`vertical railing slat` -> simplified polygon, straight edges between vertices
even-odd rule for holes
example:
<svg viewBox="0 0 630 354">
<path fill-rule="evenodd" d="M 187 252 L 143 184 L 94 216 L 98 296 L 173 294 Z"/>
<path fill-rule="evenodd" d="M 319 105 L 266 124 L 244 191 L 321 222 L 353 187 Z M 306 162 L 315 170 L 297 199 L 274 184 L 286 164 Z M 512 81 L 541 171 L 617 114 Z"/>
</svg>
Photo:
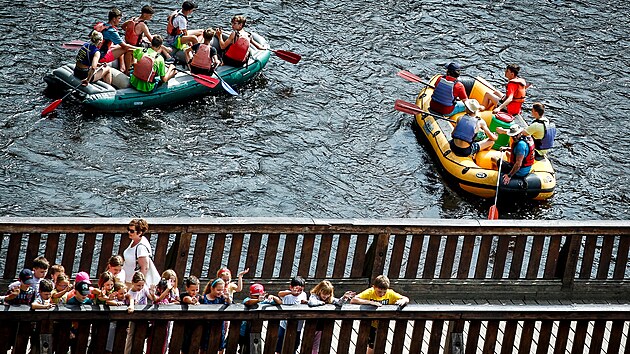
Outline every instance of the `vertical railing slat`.
<svg viewBox="0 0 630 354">
<path fill-rule="evenodd" d="M 308 234 L 304 234 L 303 241 L 303 245 L 300 252 L 300 259 L 298 269 L 298 274 L 306 279 L 309 275 L 310 271 L 310 265 L 312 260 L 314 247 L 315 235 L 310 233 L 306 233 Z"/>
<path fill-rule="evenodd" d="M 331 251 L 332 241 L 332 234 L 322 234 L 319 249 L 317 262 L 317 266 L 315 272 L 315 278 L 323 278 L 327 277 L 327 272 L 329 265 L 329 261 L 332 250 Z"/>
<path fill-rule="evenodd" d="M 336 254 L 334 266 L 333 271 L 333 278 L 344 278 L 346 269 L 347 269 L 346 265 L 347 261 L 351 235 L 349 234 L 340 234 L 339 236 Z"/>
<path fill-rule="evenodd" d="M 74 273 L 74 266 L 75 258 L 77 251 L 76 247 L 78 240 L 78 235 L 75 233 L 70 234 L 69 232 L 64 239 L 64 252 L 62 262 L 62 264 L 65 269 L 66 273 L 70 276 Z"/>
<path fill-rule="evenodd" d="M 157 240 L 153 258 L 155 266 L 159 272 L 166 270 L 166 265 L 168 249 L 168 245 L 170 234 L 165 232 L 157 234 Z"/>
<path fill-rule="evenodd" d="M 459 236 L 455 235 L 447 235 L 446 238 L 446 242 L 441 265 L 439 279 L 449 279 L 452 277 L 452 273 L 454 265 L 455 255 L 457 247 L 459 240 Z"/>
<path fill-rule="evenodd" d="M 395 279 L 399 278 L 403 256 L 405 255 L 405 248 L 407 236 L 408 235 L 402 234 L 398 235 L 393 235 L 394 239 L 393 248 L 391 251 L 391 256 L 389 264 L 388 274 L 388 278 Z"/>
<path fill-rule="evenodd" d="M 275 269 L 276 260 L 279 243 L 279 233 L 273 233 L 268 235 L 268 242 L 266 246 L 265 256 L 263 265 L 262 274 L 262 278 L 271 278 Z"/>
<path fill-rule="evenodd" d="M 13 233 L 9 235 L 9 239 L 7 256 L 5 260 L 4 279 L 16 279 L 18 274 L 17 267 L 18 257 L 20 254 L 19 249 L 20 251 L 22 237 L 23 237 L 21 233 Z"/>
<path fill-rule="evenodd" d="M 607 279 L 609 274 L 612 255 L 613 245 L 615 239 L 614 236 L 608 235 L 603 237 L 602 248 L 601 248 L 599 261 L 597 267 L 597 272 L 596 279 L 601 280 Z"/>
<path fill-rule="evenodd" d="M 217 272 L 223 265 L 223 256 L 225 249 L 226 233 L 218 233 L 214 235 L 212 250 L 207 276 L 210 279 L 215 279 Z"/>
<path fill-rule="evenodd" d="M 258 268 L 260 249 L 262 235 L 258 233 L 250 233 L 248 248 L 246 262 L 246 267 L 249 267 L 250 271 L 243 276 L 246 278 L 253 278 L 256 276 Z"/>
<path fill-rule="evenodd" d="M 617 250 L 613 279 L 616 280 L 625 280 L 625 273 L 628 266 L 628 258 L 630 242 L 630 235 L 620 235 Z"/>
<path fill-rule="evenodd" d="M 284 247 L 282 254 L 282 260 L 279 275 L 282 278 L 287 278 L 291 277 L 295 258 L 295 254 L 297 241 L 297 235 L 293 234 L 287 234 L 285 238 Z"/>
<path fill-rule="evenodd" d="M 227 265 L 229 269 L 233 272 L 233 277 L 236 277 L 237 273 L 245 269 L 244 265 L 241 262 L 241 255 L 243 247 L 244 235 L 243 233 L 234 233 L 232 236 L 232 241 Z"/>
<path fill-rule="evenodd" d="M 490 259 L 490 255 L 494 236 L 488 235 L 482 235 L 479 250 L 477 261 L 475 268 L 475 279 L 486 279 L 488 270 L 488 266 Z"/>
<path fill-rule="evenodd" d="M 409 256 L 407 260 L 407 265 L 404 278 L 407 279 L 413 279 L 417 278 L 417 274 L 424 240 L 424 235 L 412 235 L 412 239 L 410 248 L 409 252 Z"/>
<path fill-rule="evenodd" d="M 528 237 L 524 235 L 516 236 L 516 240 L 512 254 L 513 254 L 510 267 L 509 275 L 509 279 L 520 279 L 525 252 L 527 244 Z"/>
<path fill-rule="evenodd" d="M 532 236 L 532 245 L 528 263 L 526 275 L 526 279 L 532 280 L 538 278 L 538 274 L 540 267 L 541 258 L 545 240 L 545 236 Z"/>
<path fill-rule="evenodd" d="M 351 277 L 358 278 L 356 277 L 368 276 L 368 274 L 364 274 L 367 246 L 369 238 L 369 235 L 365 234 L 358 234 L 356 238 L 355 251 L 351 273 Z"/>
<path fill-rule="evenodd" d="M 96 238 L 96 233 L 86 233 L 83 237 L 82 249 L 81 253 L 79 270 L 84 271 L 96 278 L 99 276 L 98 269 L 96 274 L 92 274 L 91 267 L 94 261 L 94 254 Z"/>
<path fill-rule="evenodd" d="M 207 251 L 208 240 L 210 236 L 206 233 L 197 233 L 194 247 L 192 260 L 190 270 L 190 274 L 198 277 L 202 274 L 203 270 L 203 266 L 205 263 L 205 258 Z"/>
<path fill-rule="evenodd" d="M 115 235 L 111 233 L 103 233 L 102 238 L 101 249 L 96 274 L 100 276 L 100 273 L 106 271 L 109 259 L 113 254 L 113 248 Z"/>
<path fill-rule="evenodd" d="M 422 274 L 422 278 L 431 280 L 435 278 L 435 273 L 437 262 L 437 257 L 439 253 L 440 242 L 442 237 L 438 235 L 430 235 L 427 250 L 424 267 Z"/>
<path fill-rule="evenodd" d="M 41 237 L 41 233 L 30 233 L 27 244 L 26 253 L 24 257 L 24 261 L 23 268 L 32 269 L 32 264 L 34 259 L 38 256 L 39 250 L 39 246 Z"/>
<path fill-rule="evenodd" d="M 469 275 L 476 236 L 464 236 L 463 241 L 460 259 L 457 269 L 457 279 L 468 279 Z"/>
</svg>

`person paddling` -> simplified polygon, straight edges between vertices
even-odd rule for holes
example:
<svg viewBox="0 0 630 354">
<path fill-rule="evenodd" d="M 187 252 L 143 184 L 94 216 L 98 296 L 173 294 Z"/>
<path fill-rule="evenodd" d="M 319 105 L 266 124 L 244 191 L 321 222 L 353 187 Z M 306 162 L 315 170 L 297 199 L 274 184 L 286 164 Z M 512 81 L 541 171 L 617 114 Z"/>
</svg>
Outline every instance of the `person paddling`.
<svg viewBox="0 0 630 354">
<path fill-rule="evenodd" d="M 167 70 L 165 67 L 164 58 L 159 54 L 160 49 L 163 44 L 163 38 L 159 35 L 155 35 L 152 40 L 150 49 L 135 49 L 132 56 L 138 61 L 134 66 L 134 70 L 130 77 L 130 84 L 139 91 L 148 93 L 154 90 L 158 85 L 154 80 L 158 76 L 163 84 L 175 76 L 176 72 L 175 66 L 171 64 Z"/>
<path fill-rule="evenodd" d="M 101 33 L 94 31 L 90 37 L 90 41 L 83 44 L 77 53 L 76 58 L 76 62 L 73 75 L 82 80 L 82 84 L 86 87 L 89 82 L 97 81 L 101 79 L 108 84 L 112 84 L 112 76 L 110 70 L 105 64 L 99 64 L 104 66 L 98 70 L 100 57 L 100 52 L 98 48 L 103 43 L 103 37 Z"/>
<path fill-rule="evenodd" d="M 203 33 L 204 43 L 200 43 L 193 46 L 192 49 L 195 53 L 190 63 L 190 71 L 193 73 L 211 76 L 213 74 L 214 68 L 220 64 L 217 51 L 211 44 L 211 42 L 215 34 L 214 29 L 206 29 Z"/>
<path fill-rule="evenodd" d="M 218 28 L 216 31 L 216 35 L 219 41 L 221 49 L 225 51 L 223 54 L 223 64 L 236 67 L 244 66 L 249 58 L 249 50 L 250 44 L 260 50 L 268 49 L 255 41 L 250 34 L 244 30 L 246 22 L 245 16 L 238 15 L 233 17 L 231 21 L 232 31 L 226 41 L 222 36 L 222 29 Z"/>
</svg>

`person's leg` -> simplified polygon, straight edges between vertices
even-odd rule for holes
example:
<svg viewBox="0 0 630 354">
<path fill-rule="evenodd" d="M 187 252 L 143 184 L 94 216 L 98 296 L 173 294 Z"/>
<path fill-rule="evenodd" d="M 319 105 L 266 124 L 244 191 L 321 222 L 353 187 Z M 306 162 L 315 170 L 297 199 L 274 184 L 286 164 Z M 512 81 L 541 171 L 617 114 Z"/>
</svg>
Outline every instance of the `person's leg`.
<svg viewBox="0 0 630 354">
<path fill-rule="evenodd" d="M 185 36 L 181 36 L 180 38 L 180 42 L 182 46 L 186 44 L 190 45 L 191 46 L 195 44 L 199 43 L 198 37 L 194 35 L 189 35 L 191 34 Z"/>
<path fill-rule="evenodd" d="M 479 146 L 479 151 L 490 149 L 494 144 L 494 141 L 493 141 L 489 139 L 485 139 L 477 143 Z"/>
<path fill-rule="evenodd" d="M 499 97 L 493 93 L 487 91 L 484 95 L 483 99 L 481 104 L 488 110 L 491 109 L 496 106 L 499 101 L 500 97 Z"/>
</svg>

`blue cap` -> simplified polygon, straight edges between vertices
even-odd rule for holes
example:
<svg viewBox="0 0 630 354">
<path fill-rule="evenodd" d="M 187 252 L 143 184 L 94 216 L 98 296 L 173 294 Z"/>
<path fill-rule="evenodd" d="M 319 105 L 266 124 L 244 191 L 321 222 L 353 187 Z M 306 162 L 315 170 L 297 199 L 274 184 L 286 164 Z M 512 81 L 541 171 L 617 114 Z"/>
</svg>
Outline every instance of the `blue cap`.
<svg viewBox="0 0 630 354">
<path fill-rule="evenodd" d="M 450 64 L 445 65 L 445 67 L 447 70 L 458 71 L 461 69 L 461 65 L 459 63 L 455 62 L 448 63 Z"/>
</svg>

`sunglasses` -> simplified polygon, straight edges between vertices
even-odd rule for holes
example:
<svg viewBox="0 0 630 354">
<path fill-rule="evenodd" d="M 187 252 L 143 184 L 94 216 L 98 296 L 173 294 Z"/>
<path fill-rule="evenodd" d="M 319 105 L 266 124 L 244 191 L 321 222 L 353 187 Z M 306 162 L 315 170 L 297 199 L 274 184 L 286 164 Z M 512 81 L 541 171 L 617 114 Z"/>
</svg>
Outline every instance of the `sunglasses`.
<svg viewBox="0 0 630 354">
<path fill-rule="evenodd" d="M 136 233 L 136 230 L 129 228 L 127 229 L 128 233 Z"/>
</svg>

